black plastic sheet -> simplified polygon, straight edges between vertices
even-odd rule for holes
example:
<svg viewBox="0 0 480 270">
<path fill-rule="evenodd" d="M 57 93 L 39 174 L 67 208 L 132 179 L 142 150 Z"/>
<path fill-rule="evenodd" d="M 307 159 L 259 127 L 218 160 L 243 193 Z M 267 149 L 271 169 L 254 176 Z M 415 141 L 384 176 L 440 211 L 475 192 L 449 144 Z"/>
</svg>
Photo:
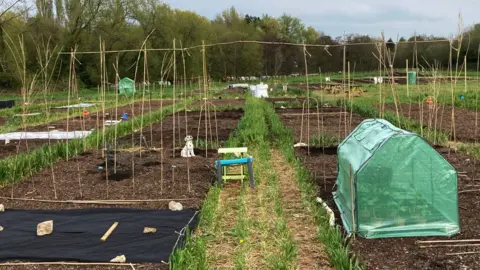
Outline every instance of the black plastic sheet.
<svg viewBox="0 0 480 270">
<path fill-rule="evenodd" d="M 183 245 L 185 228 L 194 229 L 198 222 L 198 217 L 194 210 L 186 210 L 175 212 L 168 210 L 147 210 L 112 208 L 97 208 L 91 209 L 49 211 L 37 210 L 7 210 L 0 214 L 0 224 L 4 229 L 0 234 L 0 261 L 9 261 L 13 260 L 50 262 L 61 261 L 94 262 L 107 262 L 119 255 L 125 255 L 127 262 L 136 263 L 151 263 L 168 262 L 169 257 L 175 246 L 179 247 Z M 53 233 L 45 236 L 37 236 L 36 232 L 38 223 L 53 219 Z M 114 222 L 119 222 L 118 226 L 104 243 L 100 242 L 101 238 Z M 152 227 L 157 229 L 156 233 L 143 234 L 144 227 Z"/>
<path fill-rule="evenodd" d="M 0 109 L 11 108 L 15 106 L 15 101 L 13 100 L 0 100 Z"/>
</svg>

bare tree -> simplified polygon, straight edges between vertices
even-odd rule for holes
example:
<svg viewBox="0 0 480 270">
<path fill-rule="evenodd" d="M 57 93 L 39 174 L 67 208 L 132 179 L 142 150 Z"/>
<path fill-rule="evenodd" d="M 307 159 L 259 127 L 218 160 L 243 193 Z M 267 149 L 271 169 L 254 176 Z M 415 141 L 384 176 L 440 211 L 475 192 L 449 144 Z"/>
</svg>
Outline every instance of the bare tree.
<svg viewBox="0 0 480 270">
<path fill-rule="evenodd" d="M 28 12 L 32 8 L 27 5 L 25 0 L 14 0 L 10 1 L 6 0 L 0 0 L 0 72 L 5 72 L 4 58 L 5 60 L 5 51 L 4 30 L 4 26 L 11 21 L 22 16 Z"/>
</svg>

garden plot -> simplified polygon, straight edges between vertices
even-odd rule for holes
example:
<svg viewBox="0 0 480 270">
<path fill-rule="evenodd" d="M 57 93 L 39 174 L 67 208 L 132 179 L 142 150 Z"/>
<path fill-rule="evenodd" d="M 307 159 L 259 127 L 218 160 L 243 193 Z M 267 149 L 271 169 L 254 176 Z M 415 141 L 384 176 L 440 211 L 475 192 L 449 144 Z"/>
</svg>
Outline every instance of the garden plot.
<svg viewBox="0 0 480 270">
<path fill-rule="evenodd" d="M 224 106 L 244 106 L 245 104 L 245 99 L 209 99 L 208 102 L 209 105 L 213 104 L 213 105 L 217 107 Z M 205 105 L 205 101 L 203 100 L 199 101 L 198 101 L 192 104 L 191 107 L 201 107 Z"/>
<path fill-rule="evenodd" d="M 209 105 L 209 114 L 207 114 L 207 121 L 205 122 L 205 111 L 193 111 L 185 113 L 184 111 L 178 112 L 174 115 L 169 116 L 159 123 L 154 124 L 141 130 L 136 131 L 133 135 L 122 138 L 118 141 L 134 147 L 145 146 L 145 143 L 158 147 L 162 144 L 164 148 L 170 149 L 175 148 L 178 155 L 185 144 L 184 138 L 187 134 L 193 136 L 193 142 L 196 147 L 204 148 L 208 142 L 208 148 L 214 151 L 228 139 L 230 134 L 236 127 L 243 114 L 243 110 L 237 109 L 214 112 Z M 184 132 L 187 126 L 189 132 Z M 163 136 L 160 135 L 163 129 Z"/>
<path fill-rule="evenodd" d="M 112 145 L 108 152 L 110 160 L 106 164 L 106 156 L 104 151 L 94 150 L 82 153 L 68 160 L 57 161 L 51 168 L 45 168 L 29 178 L 0 189 L 0 196 L 9 197 L 48 200 L 106 200 L 141 200 L 158 199 L 163 194 L 169 198 L 184 200 L 185 206 L 190 207 L 199 207 L 211 183 L 215 178 L 214 160 L 218 157 L 217 148 L 205 148 L 204 144 L 195 148 L 196 157 L 189 158 L 182 158 L 180 153 L 185 144 L 184 140 L 185 134 L 184 119 L 175 118 L 180 121 L 182 136 L 180 145 L 175 134 L 175 151 L 173 147 L 173 130 L 177 131 L 178 124 L 173 127 L 173 116 L 169 116 L 160 123 L 153 125 L 151 130 L 145 126 L 143 135 L 139 131 L 133 135 L 118 139 L 117 151 Z M 235 128 L 243 112 L 237 110 L 217 113 L 219 145 L 227 140 L 230 134 Z M 36 208 L 55 209 L 83 207 L 82 205 L 68 204 L 53 204 L 30 201 L 13 201 L 9 200 L 5 202 L 6 207 L 31 209 Z M 199 112 L 188 113 L 189 127 L 195 143 L 196 132 L 200 131 L 200 143 L 204 142 L 205 130 L 202 119 L 200 129 L 197 128 Z M 148 208 L 164 208 L 168 206 L 169 201 L 156 202 L 152 201 L 138 206 Z M 146 138 L 140 146 L 141 135 Z M 108 186 L 106 179 L 108 169 Z M 207 130 L 208 138 L 211 130 Z"/>
<path fill-rule="evenodd" d="M 307 115 L 307 109 L 304 110 L 303 119 L 303 129 L 302 126 L 302 108 L 295 108 L 277 109 L 277 111 L 283 124 L 293 130 L 295 142 L 300 142 L 307 143 L 307 134 L 309 130 L 311 144 L 312 143 L 316 143 L 320 135 L 327 135 L 331 137 L 335 137 L 340 140 L 350 133 L 364 118 L 357 114 L 351 114 L 340 107 L 323 107 L 318 109 L 314 108 L 310 108 L 310 115 Z"/>
<path fill-rule="evenodd" d="M 185 113 L 181 112 L 182 118 L 177 114 L 166 117 L 163 121 L 143 130 L 143 134 L 139 131 L 133 135 L 118 139 L 117 150 L 113 146 L 106 153 L 99 150 L 89 151 L 67 160 L 58 161 L 52 168 L 47 168 L 15 184 L 8 184 L 0 189 L 0 201 L 7 209 L 38 209 L 51 210 L 97 208 L 114 208 L 127 207 L 139 209 L 168 209 L 170 201 L 180 202 L 184 209 L 192 209 L 196 210 L 200 208 L 212 183 L 216 181 L 214 163 L 218 156 L 216 148 L 207 148 L 203 145 L 195 148 L 196 157 L 184 158 L 179 154 L 185 143 Z M 218 139 L 220 144 L 227 140 L 243 114 L 243 110 L 217 111 Z M 189 131 L 196 140 L 196 131 L 200 132 L 200 140 L 205 142 L 205 135 L 204 117 L 198 127 L 200 112 L 188 112 L 187 116 Z M 120 266 L 75 267 L 55 266 L 42 266 L 36 265 L 34 269 L 121 269 Z M 167 265 L 141 264 L 141 269 L 168 269 Z M 85 200 L 115 200 L 112 204 L 87 204 Z M 177 138 L 179 124 L 183 144 L 172 143 Z M 144 135 L 148 147 L 140 146 L 138 142 Z M 74 203 L 70 200 L 83 200 L 85 203 Z M 6 199 L 11 196 L 23 199 L 19 200 Z M 207 137 L 210 138 L 210 130 L 208 126 Z M 108 155 L 110 162 L 105 162 Z M 217 137 L 216 131 L 212 136 Z M 132 148 L 132 137 L 134 144 Z"/>
<path fill-rule="evenodd" d="M 438 240 L 447 240 L 446 238 L 436 237 L 414 237 L 402 238 L 368 239 L 357 237 L 352 243 L 352 250 L 368 268 L 375 269 L 458 269 L 461 265 L 468 269 L 480 269 L 480 254 L 449 255 L 449 254 L 475 251 L 480 252 L 475 246 L 452 247 L 440 247 L 422 248 L 415 241 Z M 476 166 L 480 161 L 468 156 L 450 151 L 444 148 L 436 148 L 456 169 L 460 175 L 458 179 L 460 223 L 461 232 L 448 240 L 473 239 L 478 239 L 478 232 L 480 228 L 478 221 L 480 210 L 480 192 L 464 192 L 468 190 L 479 189 L 476 183 L 480 178 L 480 173 Z M 313 175 L 318 185 L 318 193 L 321 198 L 326 201 L 335 213 L 336 223 L 341 226 L 342 222 L 332 194 L 337 175 L 337 162 L 336 147 L 331 148 L 310 148 L 310 156 L 307 155 L 307 149 L 297 149 L 296 153 L 306 167 Z M 460 243 L 447 243 L 447 245 L 474 244 L 479 243 Z M 444 244 L 422 244 L 426 246 L 433 245 L 446 245 Z"/>
<path fill-rule="evenodd" d="M 427 128 L 423 131 L 427 133 L 429 128 L 431 133 L 436 128 L 449 135 L 450 139 L 455 140 L 452 132 L 452 106 L 444 105 L 439 105 L 436 109 L 436 115 L 434 110 L 429 111 L 427 104 L 423 104 L 423 108 L 418 104 L 401 104 L 399 107 L 404 116 L 415 120 L 422 124 Z M 468 142 L 475 142 L 480 137 L 480 130 L 474 126 L 476 122 L 480 124 L 478 113 L 463 108 L 455 107 L 454 111 L 455 115 L 455 138 L 457 141 Z M 385 104 L 385 109 L 395 113 L 396 109 L 394 104 Z"/>
<path fill-rule="evenodd" d="M 89 131 L 93 129 L 102 129 L 104 121 L 110 121 L 121 120 L 122 115 L 126 113 L 129 119 L 143 115 L 142 114 L 142 105 L 143 107 L 143 114 L 149 113 L 150 111 L 159 110 L 163 102 L 163 106 L 168 106 L 174 103 L 170 100 L 166 100 L 162 101 L 156 100 L 151 102 L 151 107 L 148 101 L 142 102 L 137 102 L 116 108 L 111 108 L 106 110 L 104 115 L 100 112 L 94 113 L 90 113 L 88 117 L 80 116 L 67 118 L 49 123 L 35 126 L 27 126 L 25 130 L 18 130 L 18 132 L 43 132 L 55 130 L 58 131 Z M 37 148 L 49 143 L 48 139 L 11 140 L 8 144 L 0 140 L 0 158 L 4 158 L 10 156 Z M 51 139 L 50 143 L 56 143 L 64 141 L 64 140 Z M 77 109 L 81 114 L 81 110 Z"/>
<path fill-rule="evenodd" d="M 300 104 L 301 107 L 303 103 L 306 99 L 305 97 L 298 97 L 294 98 L 286 97 L 272 97 L 270 98 L 265 98 L 265 100 L 277 106 L 281 106 L 283 104 L 295 103 Z M 313 103 L 317 103 L 312 99 L 311 102 Z"/>
</svg>

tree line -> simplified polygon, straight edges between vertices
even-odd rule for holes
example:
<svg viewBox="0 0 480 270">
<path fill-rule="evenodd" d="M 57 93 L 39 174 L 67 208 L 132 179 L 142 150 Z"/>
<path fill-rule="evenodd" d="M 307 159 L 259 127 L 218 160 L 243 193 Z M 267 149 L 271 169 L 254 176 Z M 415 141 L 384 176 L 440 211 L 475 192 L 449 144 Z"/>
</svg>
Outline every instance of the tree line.
<svg viewBox="0 0 480 270">
<path fill-rule="evenodd" d="M 148 49 L 159 48 L 176 48 L 175 54 L 176 78 L 194 80 L 202 76 L 204 57 L 209 78 L 217 80 L 229 77 L 252 76 L 279 76 L 305 73 L 305 62 L 310 73 L 343 71 L 346 66 L 343 60 L 350 62 L 350 72 L 378 70 L 379 60 L 396 68 L 405 68 L 408 59 L 409 68 L 421 67 L 427 69 L 434 67 L 443 68 L 456 64 L 458 54 L 462 63 L 465 56 L 469 68 L 475 68 L 477 64 L 480 39 L 480 23 L 466 29 L 460 51 L 452 50 L 445 37 L 418 35 L 386 40 L 366 35 L 354 34 L 338 37 L 333 37 L 304 24 L 300 19 L 285 14 L 279 17 L 242 15 L 233 7 L 221 12 L 212 20 L 190 11 L 174 9 L 158 0 L 36 0 L 32 7 L 20 0 L 4 0 L 0 10 L 0 89 L 17 88 L 27 80 L 52 80 L 61 88 L 66 88 L 72 68 L 70 61 L 74 58 L 74 70 L 80 86 L 94 87 L 100 84 L 102 73 L 100 67 L 101 55 L 97 53 L 75 54 L 73 58 L 70 52 L 98 52 L 103 41 L 105 51 L 123 51 L 104 54 L 104 64 L 108 81 L 113 84 L 117 76 L 134 78 L 138 83 L 147 77 L 149 82 L 173 79 L 173 51 L 149 50 L 145 53 L 137 51 L 144 46 Z M 292 43 L 322 45 L 318 46 L 284 45 Z M 201 45 L 203 41 L 207 45 L 204 54 Z M 257 41 L 260 43 L 246 43 L 233 41 Z M 458 38 L 453 41 L 453 47 L 459 42 Z M 59 51 L 67 52 L 58 56 Z M 187 50 L 180 49 L 198 46 Z M 388 54 L 391 61 L 386 61 Z M 207 44 L 223 44 L 213 46 Z"/>
</svg>

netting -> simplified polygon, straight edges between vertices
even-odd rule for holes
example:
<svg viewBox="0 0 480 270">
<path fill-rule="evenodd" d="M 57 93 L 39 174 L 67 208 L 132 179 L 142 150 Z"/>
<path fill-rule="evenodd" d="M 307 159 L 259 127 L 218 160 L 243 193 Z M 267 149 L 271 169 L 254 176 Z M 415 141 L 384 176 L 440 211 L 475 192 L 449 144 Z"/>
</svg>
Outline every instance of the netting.
<svg viewBox="0 0 480 270">
<path fill-rule="evenodd" d="M 347 231 L 356 233 L 366 238 L 376 238 L 418 236 L 450 236 L 459 232 L 459 222 L 457 188 L 457 172 L 439 153 L 420 137 L 414 134 L 397 128 L 385 120 L 370 119 L 362 122 L 340 145 L 338 151 L 338 166 L 337 190 L 334 194 L 335 201 L 341 213 L 343 223 Z"/>
</svg>

